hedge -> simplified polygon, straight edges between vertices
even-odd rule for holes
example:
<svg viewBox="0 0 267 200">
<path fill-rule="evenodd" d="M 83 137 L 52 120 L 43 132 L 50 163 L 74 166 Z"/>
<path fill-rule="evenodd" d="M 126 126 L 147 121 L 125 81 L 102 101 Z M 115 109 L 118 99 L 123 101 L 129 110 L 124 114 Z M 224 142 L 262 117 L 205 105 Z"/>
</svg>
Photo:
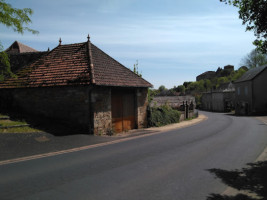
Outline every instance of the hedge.
<svg viewBox="0 0 267 200">
<path fill-rule="evenodd" d="M 148 107 L 148 126 L 151 127 L 157 127 L 162 126 L 173 123 L 178 123 L 180 118 L 180 112 L 176 110 L 173 109 L 167 105 L 162 105 L 164 106 L 154 107 Z"/>
</svg>

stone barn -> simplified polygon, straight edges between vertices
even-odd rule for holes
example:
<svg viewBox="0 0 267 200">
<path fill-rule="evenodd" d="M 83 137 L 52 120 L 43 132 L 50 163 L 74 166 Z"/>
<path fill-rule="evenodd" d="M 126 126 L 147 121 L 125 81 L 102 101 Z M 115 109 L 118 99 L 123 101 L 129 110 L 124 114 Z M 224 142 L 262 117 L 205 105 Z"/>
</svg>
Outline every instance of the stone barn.
<svg viewBox="0 0 267 200">
<path fill-rule="evenodd" d="M 117 132 L 121 132 L 137 128 L 142 128 L 147 126 L 147 113 L 148 97 L 147 99 L 148 88 L 153 86 L 151 84 L 118 62 L 91 43 L 88 35 L 88 41 L 81 43 L 62 45 L 61 40 L 58 46 L 52 50 L 45 53 L 33 62 L 22 67 L 16 72 L 17 78 L 10 78 L 0 83 L 0 107 L 11 108 L 36 116 L 42 116 L 70 126 L 76 127 L 86 132 L 100 135 L 110 133 L 110 131 Z"/>
<path fill-rule="evenodd" d="M 236 100 L 235 105 L 236 103 L 236 114 L 240 115 L 263 114 L 267 114 L 267 91 L 266 87 L 267 83 L 267 65 L 264 65 L 264 66 L 251 69 L 245 73 L 242 77 L 235 81 L 235 86 L 236 90 L 235 92 Z"/>
</svg>

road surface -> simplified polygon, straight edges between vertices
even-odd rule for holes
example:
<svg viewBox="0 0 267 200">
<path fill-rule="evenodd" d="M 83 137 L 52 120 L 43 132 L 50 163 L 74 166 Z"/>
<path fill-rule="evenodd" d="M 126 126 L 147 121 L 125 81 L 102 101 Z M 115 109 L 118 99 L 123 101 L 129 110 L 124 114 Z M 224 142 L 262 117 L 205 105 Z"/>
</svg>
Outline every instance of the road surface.
<svg viewBox="0 0 267 200">
<path fill-rule="evenodd" d="M 76 152 L 5 165 L 0 165 L 0 199 L 50 199 L 58 199 L 117 200 L 155 200 L 159 199 L 168 200 L 204 200 L 211 193 L 221 193 L 227 187 L 206 170 L 211 168 L 228 169 L 243 168 L 247 162 L 254 162 L 267 145 L 267 125 L 253 118 L 247 117 L 237 117 L 219 113 L 201 112 L 209 117 L 206 121 L 189 127 L 131 140 Z"/>
</svg>

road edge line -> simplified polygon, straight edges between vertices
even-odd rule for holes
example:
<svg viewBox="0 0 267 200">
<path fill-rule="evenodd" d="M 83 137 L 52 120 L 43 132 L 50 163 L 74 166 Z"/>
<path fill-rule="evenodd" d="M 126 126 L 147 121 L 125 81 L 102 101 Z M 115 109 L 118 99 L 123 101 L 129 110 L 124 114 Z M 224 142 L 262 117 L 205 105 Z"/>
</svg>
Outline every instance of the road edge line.
<svg viewBox="0 0 267 200">
<path fill-rule="evenodd" d="M 79 147 L 63 150 L 52 152 L 23 157 L 11 159 L 0 161 L 0 166 L 9 164 L 32 160 L 49 157 L 70 153 L 76 152 L 84 150 L 91 149 L 95 148 L 119 143 L 132 140 L 150 136 L 161 134 L 165 131 L 164 130 L 160 130 L 160 131 L 152 133 L 135 136 L 124 138 L 119 139 L 117 140 L 106 142 L 95 144 Z M 196 122 L 189 123 L 185 125 L 182 125 L 179 127 L 177 127 L 166 131 L 176 130 L 174 129 L 179 129 L 187 127 L 198 124 L 208 119 L 209 118 L 205 115 L 202 116 L 205 116 L 201 119 L 195 118 L 198 119 Z"/>
</svg>

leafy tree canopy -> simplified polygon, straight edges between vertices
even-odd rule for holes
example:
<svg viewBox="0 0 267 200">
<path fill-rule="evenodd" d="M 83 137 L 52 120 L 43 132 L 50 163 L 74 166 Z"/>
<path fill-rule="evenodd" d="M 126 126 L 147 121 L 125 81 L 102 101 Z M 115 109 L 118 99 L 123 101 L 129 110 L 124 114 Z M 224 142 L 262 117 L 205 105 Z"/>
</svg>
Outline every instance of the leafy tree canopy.
<svg viewBox="0 0 267 200">
<path fill-rule="evenodd" d="M 236 7 L 239 9 L 239 18 L 243 20 L 243 25 L 246 25 L 246 30 L 249 31 L 254 30 L 254 35 L 258 38 L 252 43 L 263 53 L 267 53 L 267 0 L 220 0 L 221 2 L 225 2 L 227 5 L 227 3 Z"/>
<path fill-rule="evenodd" d="M 25 8 L 21 9 L 14 8 L 9 4 L 4 1 L 6 0 L 0 0 L 0 23 L 4 25 L 8 28 L 12 28 L 15 32 L 22 34 L 26 31 L 28 31 L 34 34 L 38 34 L 38 31 L 29 28 L 28 25 L 32 22 L 29 16 L 33 15 L 33 10 L 29 8 Z M 10 66 L 8 56 L 3 50 L 4 50 L 0 40 L 0 80 L 2 80 L 7 76 L 12 76 L 12 71 L 11 73 Z"/>
</svg>

